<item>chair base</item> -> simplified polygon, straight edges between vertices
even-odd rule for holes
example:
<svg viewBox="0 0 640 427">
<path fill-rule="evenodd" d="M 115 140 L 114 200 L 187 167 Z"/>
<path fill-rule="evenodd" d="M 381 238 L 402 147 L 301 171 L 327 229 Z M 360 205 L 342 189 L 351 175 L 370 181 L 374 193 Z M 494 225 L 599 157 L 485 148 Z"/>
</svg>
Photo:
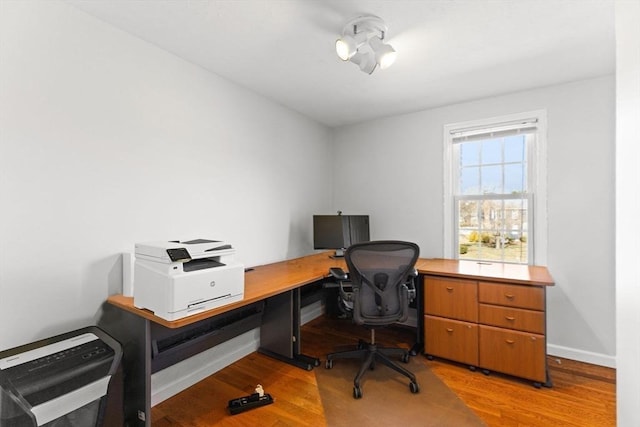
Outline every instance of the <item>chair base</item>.
<svg viewBox="0 0 640 427">
<path fill-rule="evenodd" d="M 354 379 L 354 398 L 358 398 L 362 397 L 362 392 L 360 382 L 367 370 L 373 370 L 377 361 L 381 362 L 392 369 L 410 379 L 409 387 L 412 393 L 418 393 L 419 387 L 414 374 L 391 360 L 391 356 L 400 356 L 403 363 L 408 363 L 410 356 L 407 350 L 400 348 L 393 348 L 379 347 L 375 344 L 361 342 L 356 350 L 350 350 L 333 353 L 328 354 L 325 366 L 328 369 L 332 368 L 334 359 L 353 359 L 351 358 L 364 359 L 357 374 Z"/>
</svg>

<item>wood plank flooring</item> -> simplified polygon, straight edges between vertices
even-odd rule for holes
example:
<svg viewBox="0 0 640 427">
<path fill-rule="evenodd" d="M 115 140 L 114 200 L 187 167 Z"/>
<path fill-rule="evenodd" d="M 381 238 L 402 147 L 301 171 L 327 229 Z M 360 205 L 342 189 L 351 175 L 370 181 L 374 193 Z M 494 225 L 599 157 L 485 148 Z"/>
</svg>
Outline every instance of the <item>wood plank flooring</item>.
<svg viewBox="0 0 640 427">
<path fill-rule="evenodd" d="M 257 353 L 253 353 L 151 409 L 153 427 L 264 426 L 322 426 L 326 424 L 314 372 L 300 369 Z M 616 425 L 615 370 L 568 360 L 550 357 L 549 362 L 553 387 L 537 389 L 528 381 L 493 373 L 487 376 L 478 371 L 472 372 L 462 365 L 437 359 L 431 361 L 420 355 L 416 357 L 423 362 L 489 426 L 545 426 L 607 427 Z M 368 339 L 367 331 L 347 321 L 321 317 L 302 326 L 303 353 L 321 357 L 338 346 L 355 341 L 359 338 Z M 263 384 L 265 391 L 276 398 L 276 404 L 236 416 L 228 415 L 225 408 L 229 399 L 252 393 L 256 384 Z M 379 343 L 409 347 L 414 341 L 414 331 L 406 328 L 387 328 L 378 331 L 377 338 Z M 364 397 L 361 401 L 365 411 L 367 402 Z M 404 424 L 399 413 L 398 425 Z"/>
</svg>

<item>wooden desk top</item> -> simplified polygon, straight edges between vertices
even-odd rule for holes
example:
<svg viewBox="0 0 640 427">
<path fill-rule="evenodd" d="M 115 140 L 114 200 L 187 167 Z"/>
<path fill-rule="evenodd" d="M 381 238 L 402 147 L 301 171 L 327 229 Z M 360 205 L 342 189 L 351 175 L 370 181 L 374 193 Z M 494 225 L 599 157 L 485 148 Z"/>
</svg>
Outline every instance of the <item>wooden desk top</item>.
<svg viewBox="0 0 640 427">
<path fill-rule="evenodd" d="M 156 316 L 149 310 L 136 308 L 133 303 L 133 298 L 114 294 L 107 299 L 108 303 L 169 328 L 178 328 L 263 300 L 267 298 L 320 280 L 328 276 L 329 267 L 347 268 L 344 259 L 337 259 L 330 257 L 330 251 L 289 260 L 255 267 L 254 269 L 245 273 L 245 284 L 243 300 L 214 309 L 195 314 L 173 321 L 169 321 Z M 458 278 L 470 278 L 476 280 L 486 280 L 534 285 L 553 286 L 554 282 L 546 267 L 495 263 L 481 263 L 473 261 L 463 261 L 448 259 L 419 259 L 416 265 L 419 273 Z"/>
<path fill-rule="evenodd" d="M 419 259 L 416 265 L 416 267 L 420 273 L 455 278 L 469 278 L 475 280 L 489 280 L 495 282 L 517 283 L 526 285 L 545 286 L 554 286 L 554 281 L 547 268 L 542 266 L 536 266 L 516 264 L 495 263 L 471 261 L 447 259 Z"/>
<path fill-rule="evenodd" d="M 195 314 L 173 321 L 166 320 L 156 316 L 149 310 L 136 308 L 133 303 L 133 297 L 128 297 L 121 295 L 113 295 L 106 299 L 108 303 L 169 328 L 178 328 L 263 300 L 267 298 L 320 280 L 328 276 L 329 268 L 334 267 L 347 268 L 344 259 L 335 259 L 330 257 L 330 251 L 289 260 L 255 267 L 254 269 L 245 273 L 244 296 L 243 300 L 214 309 Z"/>
</svg>

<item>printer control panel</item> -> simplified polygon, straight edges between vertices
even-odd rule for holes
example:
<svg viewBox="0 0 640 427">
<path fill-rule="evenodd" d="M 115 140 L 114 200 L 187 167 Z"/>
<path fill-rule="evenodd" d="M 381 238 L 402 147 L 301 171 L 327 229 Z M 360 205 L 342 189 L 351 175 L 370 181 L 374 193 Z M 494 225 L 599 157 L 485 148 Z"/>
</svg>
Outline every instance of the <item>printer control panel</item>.
<svg viewBox="0 0 640 427">
<path fill-rule="evenodd" d="M 171 249 L 167 249 L 166 251 L 169 257 L 173 262 L 184 261 L 190 261 L 191 257 L 189 253 L 186 248 L 175 248 Z"/>
</svg>

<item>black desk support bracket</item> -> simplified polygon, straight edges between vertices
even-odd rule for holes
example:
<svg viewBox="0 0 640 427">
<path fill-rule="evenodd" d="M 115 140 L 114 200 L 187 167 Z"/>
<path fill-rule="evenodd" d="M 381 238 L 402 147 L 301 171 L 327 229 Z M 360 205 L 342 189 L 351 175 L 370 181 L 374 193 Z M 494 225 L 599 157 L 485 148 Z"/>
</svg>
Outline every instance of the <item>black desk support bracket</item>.
<svg viewBox="0 0 640 427">
<path fill-rule="evenodd" d="M 259 352 L 306 370 L 311 370 L 315 367 L 320 365 L 320 359 L 301 354 L 300 349 L 301 336 L 300 329 L 301 302 L 300 295 L 300 287 L 290 291 L 268 298 L 264 309 L 260 331 L 260 345 Z"/>
</svg>

